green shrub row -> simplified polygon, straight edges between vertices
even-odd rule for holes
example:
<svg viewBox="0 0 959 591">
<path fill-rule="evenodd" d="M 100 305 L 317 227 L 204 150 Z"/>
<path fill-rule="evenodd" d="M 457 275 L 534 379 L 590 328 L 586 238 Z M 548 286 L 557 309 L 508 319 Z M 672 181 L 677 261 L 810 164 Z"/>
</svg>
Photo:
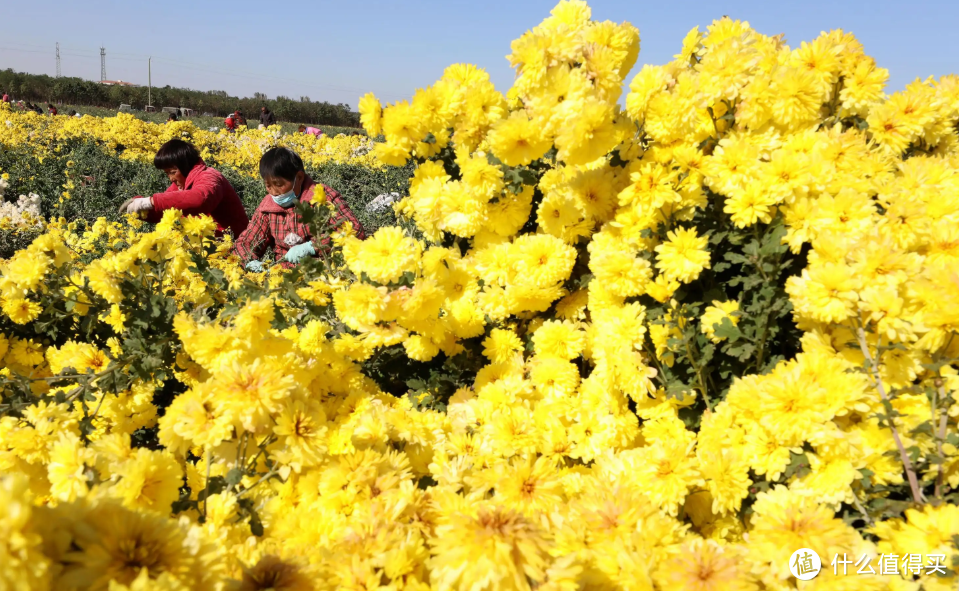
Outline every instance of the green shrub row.
<svg viewBox="0 0 959 591">
<path fill-rule="evenodd" d="M 40 158 L 28 148 L 11 149 L 0 146 L 0 172 L 10 173 L 9 184 L 4 199 L 15 202 L 20 194 L 36 193 L 41 196 L 42 212 L 45 217 L 65 217 L 68 221 L 83 220 L 91 222 L 102 216 L 112 221 L 120 218 L 116 208 L 127 198 L 164 191 L 169 186 L 165 175 L 150 164 L 123 160 L 93 142 L 74 140 L 61 145 L 59 152 Z M 342 194 L 367 231 L 371 233 L 381 226 L 397 224 L 397 220 L 391 207 L 369 212 L 367 205 L 379 195 L 393 192 L 406 195 L 413 166 L 373 169 L 351 164 L 326 163 L 317 167 L 308 167 L 307 171 L 316 181 L 324 183 Z M 261 181 L 226 166 L 218 168 L 232 184 L 250 216 L 267 193 Z M 12 236 L 6 231 L 0 238 L 0 258 L 6 258 L 16 249 L 29 242 L 29 236 Z M 67 190 L 71 198 L 59 203 L 61 196 Z M 73 188 L 65 187 L 72 180 Z"/>
<path fill-rule="evenodd" d="M 167 107 L 191 107 L 199 113 L 209 112 L 221 117 L 240 109 L 252 123 L 258 121 L 261 106 L 267 106 L 280 120 L 359 127 L 359 114 L 346 103 L 335 104 L 324 101 L 313 101 L 305 95 L 297 99 L 280 96 L 272 100 L 259 93 L 252 97 L 236 98 L 223 91 L 202 91 L 166 86 L 149 89 L 144 86 L 103 85 L 96 81 L 70 77 L 53 78 L 47 75 L 18 72 L 8 68 L 0 71 L 0 88 L 16 99 L 40 103 L 45 110 L 47 102 L 57 102 L 118 108 L 121 103 L 143 109 L 150 99 L 157 110 Z"/>
<path fill-rule="evenodd" d="M 58 108 L 60 115 L 65 115 L 72 109 L 80 113 L 98 117 L 114 117 L 119 112 L 114 108 L 108 108 L 78 105 L 60 105 Z M 308 125 L 321 129 L 326 135 L 333 136 L 339 134 L 366 135 L 365 129 L 358 127 L 347 127 L 309 123 Z M 198 128 L 206 130 L 212 127 L 224 128 L 224 117 L 205 117 L 201 115 L 197 115 L 183 119 L 193 122 Z M 143 121 L 160 124 L 166 123 L 169 117 L 169 113 L 161 112 L 145 112 L 141 110 L 135 110 L 128 113 Z M 284 133 L 297 133 L 299 122 L 282 120 L 278 122 Z M 248 127 L 255 128 L 258 124 L 259 110 L 248 116 Z"/>
</svg>

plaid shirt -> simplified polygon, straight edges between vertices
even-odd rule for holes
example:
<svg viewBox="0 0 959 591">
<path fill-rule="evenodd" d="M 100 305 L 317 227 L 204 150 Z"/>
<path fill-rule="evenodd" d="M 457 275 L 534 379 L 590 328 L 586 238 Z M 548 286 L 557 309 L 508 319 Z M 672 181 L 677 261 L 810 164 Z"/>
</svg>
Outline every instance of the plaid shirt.
<svg viewBox="0 0 959 591">
<path fill-rule="evenodd" d="M 318 253 L 321 249 L 329 249 L 329 236 L 325 236 L 318 240 L 310 235 L 310 229 L 295 212 L 295 208 L 282 208 L 274 202 L 271 196 L 267 195 L 255 211 L 246 230 L 240 235 L 235 244 L 235 251 L 244 263 L 262 258 L 268 248 L 273 247 L 276 262 L 280 261 L 290 248 L 298 242 L 288 243 L 286 238 L 292 234 L 301 242 L 311 240 Z M 352 224 L 357 237 L 362 239 L 366 236 L 362 226 L 339 193 L 325 185 L 320 185 L 325 191 L 326 201 L 335 207 L 330 221 L 334 228 L 338 228 L 348 221 Z M 308 176 L 300 198 L 301 203 L 311 202 L 317 184 Z"/>
</svg>

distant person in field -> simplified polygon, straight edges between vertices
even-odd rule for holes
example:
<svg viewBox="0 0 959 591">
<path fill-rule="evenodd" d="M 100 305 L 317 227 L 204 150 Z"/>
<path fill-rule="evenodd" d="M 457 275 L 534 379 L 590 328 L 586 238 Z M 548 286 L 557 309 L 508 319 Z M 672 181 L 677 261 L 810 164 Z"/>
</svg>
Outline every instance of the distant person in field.
<svg viewBox="0 0 959 591">
<path fill-rule="evenodd" d="M 2 102 L 6 103 L 10 103 L 10 99 L 9 95 L 5 92 L 4 91 L 0 91 L 1 94 L 2 92 Z"/>
<path fill-rule="evenodd" d="M 272 111 L 269 110 L 266 106 L 262 106 L 259 120 L 261 125 L 268 127 L 276 124 L 276 119 Z"/>
<path fill-rule="evenodd" d="M 58 111 L 56 107 L 52 104 L 48 104 L 48 112 L 50 115 L 54 115 L 54 116 L 58 114 Z"/>
<path fill-rule="evenodd" d="M 237 126 L 247 126 L 247 121 L 243 115 L 241 111 L 238 110 L 234 113 Z"/>
<path fill-rule="evenodd" d="M 178 121 L 178 118 L 177 113 L 170 113 L 168 120 L 168 122 L 174 122 Z"/>
<path fill-rule="evenodd" d="M 233 113 L 230 113 L 225 119 L 225 128 L 231 133 L 235 131 L 236 127 L 236 121 L 235 117 Z"/>
<path fill-rule="evenodd" d="M 247 229 L 249 219 L 238 196 L 229 181 L 218 171 L 205 165 L 196 148 L 191 144 L 179 139 L 173 139 L 161 146 L 154 159 L 154 166 L 165 173 L 172 183 L 167 190 L 149 197 L 138 196 L 125 202 L 120 209 L 120 213 L 144 213 L 147 221 L 155 223 L 160 221 L 165 210 L 178 209 L 188 216 L 205 214 L 211 216 L 216 223 L 218 236 L 228 229 L 234 237 L 239 236 Z"/>
<path fill-rule="evenodd" d="M 254 213 L 247 229 L 235 242 L 235 251 L 244 263 L 246 269 L 253 272 L 261 272 L 265 269 L 261 260 L 267 249 L 273 248 L 275 261 L 288 268 L 306 257 L 317 257 L 319 250 L 329 250 L 329 236 L 321 237 L 311 236 L 309 227 L 301 219 L 294 208 L 297 203 L 311 203 L 318 186 L 325 201 L 333 206 L 334 212 L 330 220 L 334 230 L 349 221 L 357 237 L 366 238 L 362 226 L 348 206 L 342 196 L 328 186 L 316 183 L 306 172 L 301 158 L 287 147 L 276 147 L 266 152 L 260 160 L 259 171 L 268 192 Z"/>
<path fill-rule="evenodd" d="M 312 127 L 308 127 L 304 125 L 300 125 L 298 128 L 298 132 L 312 135 L 318 138 L 323 134 L 322 130 Z"/>
</svg>

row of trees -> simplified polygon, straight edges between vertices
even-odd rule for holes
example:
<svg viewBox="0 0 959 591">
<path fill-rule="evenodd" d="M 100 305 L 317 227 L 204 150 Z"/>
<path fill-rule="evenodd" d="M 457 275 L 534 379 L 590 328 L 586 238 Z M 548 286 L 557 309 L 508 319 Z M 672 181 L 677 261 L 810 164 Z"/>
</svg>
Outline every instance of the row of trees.
<svg viewBox="0 0 959 591">
<path fill-rule="evenodd" d="M 255 93 L 253 97 L 238 98 L 229 95 L 224 91 L 201 91 L 165 86 L 152 88 L 152 104 L 159 109 L 166 106 L 191 108 L 200 113 L 211 113 L 220 117 L 239 109 L 252 121 L 256 120 L 261 106 L 266 105 L 281 120 L 304 123 L 351 127 L 359 127 L 359 114 L 352 111 L 349 105 L 313 101 L 305 95 L 298 100 L 280 96 L 275 99 L 268 99 L 263 93 Z M 97 82 L 74 77 L 56 77 L 19 72 L 9 69 L 0 71 L 0 90 L 5 91 L 16 99 L 34 102 L 54 102 L 61 101 L 69 104 L 116 108 L 121 104 L 129 104 L 141 110 L 148 102 L 148 88 L 138 86 L 107 86 Z"/>
</svg>

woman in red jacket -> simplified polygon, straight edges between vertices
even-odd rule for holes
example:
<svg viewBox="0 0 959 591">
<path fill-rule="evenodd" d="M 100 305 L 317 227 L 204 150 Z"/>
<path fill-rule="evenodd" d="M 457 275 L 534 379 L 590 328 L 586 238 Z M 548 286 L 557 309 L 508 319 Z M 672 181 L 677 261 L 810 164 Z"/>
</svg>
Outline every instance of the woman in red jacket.
<svg viewBox="0 0 959 591">
<path fill-rule="evenodd" d="M 193 144 L 174 138 L 163 145 L 154 158 L 155 167 L 165 172 L 171 183 L 166 192 L 155 194 L 151 197 L 137 197 L 126 202 L 120 207 L 120 213 L 136 213 L 145 212 L 147 221 L 155 223 L 161 220 L 164 211 L 168 209 L 178 209 L 188 216 L 204 214 L 211 216 L 217 224 L 218 235 L 227 230 L 236 238 L 246 229 L 249 219 L 238 196 L 229 181 L 218 171 L 205 165 Z"/>
</svg>

